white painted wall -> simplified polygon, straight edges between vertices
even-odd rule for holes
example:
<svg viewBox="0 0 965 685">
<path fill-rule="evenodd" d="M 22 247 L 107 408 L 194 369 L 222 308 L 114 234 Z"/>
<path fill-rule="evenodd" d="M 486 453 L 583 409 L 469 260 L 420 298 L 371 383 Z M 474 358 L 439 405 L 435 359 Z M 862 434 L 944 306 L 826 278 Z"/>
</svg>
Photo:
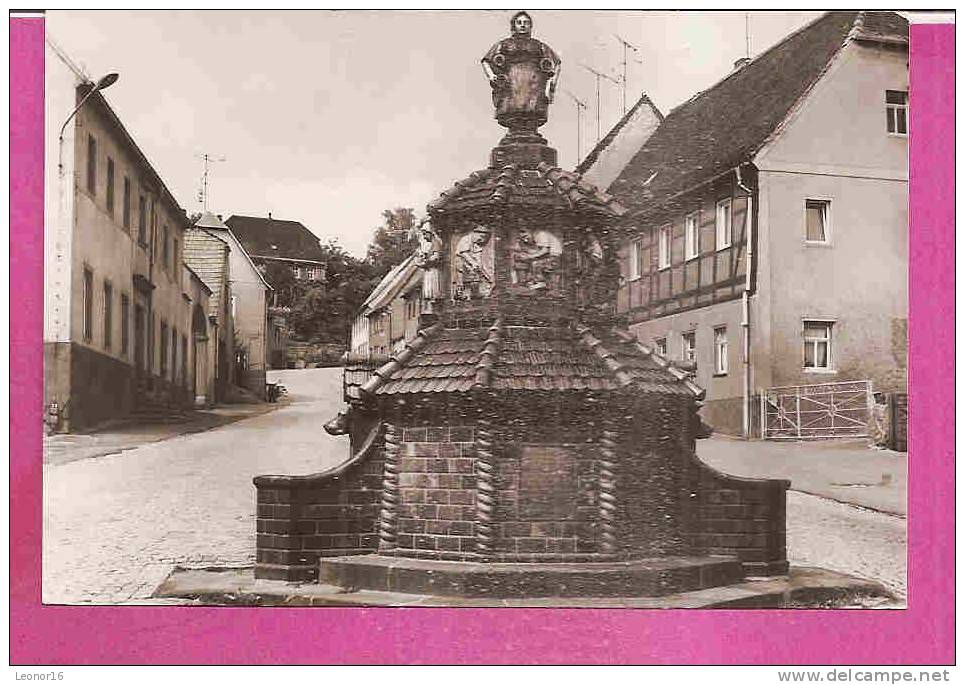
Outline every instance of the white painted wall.
<svg viewBox="0 0 965 685">
<path fill-rule="evenodd" d="M 903 324 L 907 319 L 908 222 L 907 139 L 887 134 L 885 114 L 885 90 L 908 90 L 907 53 L 849 43 L 782 132 L 759 156 L 761 300 L 761 325 L 768 329 L 770 368 L 757 375 L 774 386 L 869 378 L 882 390 L 897 390 L 905 385 Z M 830 373 L 803 370 L 802 320 L 810 318 L 834 319 L 833 368 Z M 805 243 L 805 199 L 831 200 L 830 243 L 824 247 Z"/>
</svg>

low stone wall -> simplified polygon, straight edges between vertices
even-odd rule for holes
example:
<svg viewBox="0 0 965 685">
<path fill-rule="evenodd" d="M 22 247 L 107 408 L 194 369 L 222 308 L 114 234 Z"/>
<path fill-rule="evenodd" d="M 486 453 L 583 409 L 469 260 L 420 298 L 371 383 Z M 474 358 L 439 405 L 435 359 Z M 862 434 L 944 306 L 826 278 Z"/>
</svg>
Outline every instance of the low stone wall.
<svg viewBox="0 0 965 685">
<path fill-rule="evenodd" d="M 257 492 L 256 578 L 303 582 L 317 579 L 319 557 L 371 553 L 378 548 L 378 521 L 384 462 L 379 426 L 375 426 L 366 442 L 356 452 L 352 459 L 329 471 L 307 476 L 257 476 L 254 481 Z"/>
<path fill-rule="evenodd" d="M 693 456 L 697 470 L 697 513 L 694 546 L 707 553 L 737 555 L 748 575 L 774 575 L 786 573 L 788 569 L 786 554 L 786 493 L 791 481 L 775 479 L 752 479 L 730 476 L 716 471 Z"/>
<path fill-rule="evenodd" d="M 481 514 L 482 427 L 408 426 L 385 431 L 370 417 L 353 423 L 353 458 L 329 472 L 308 476 L 260 476 L 255 479 L 258 503 L 256 577 L 302 582 L 316 579 L 319 558 L 371 553 L 436 559 L 547 562 L 674 557 L 708 554 L 736 557 L 748 575 L 773 575 L 787 572 L 785 518 L 787 481 L 738 478 L 717 472 L 698 459 L 685 430 L 676 441 L 641 442 L 632 432 L 613 465 L 601 460 L 601 445 L 552 442 L 530 443 L 505 439 L 492 445 L 493 495 L 491 525 Z M 616 545 L 610 552 L 605 551 L 601 499 L 603 466 L 612 471 L 617 514 L 613 523 Z M 663 423 L 673 423 L 675 411 L 660 411 Z M 566 438 L 565 430 L 557 428 L 554 434 Z"/>
</svg>

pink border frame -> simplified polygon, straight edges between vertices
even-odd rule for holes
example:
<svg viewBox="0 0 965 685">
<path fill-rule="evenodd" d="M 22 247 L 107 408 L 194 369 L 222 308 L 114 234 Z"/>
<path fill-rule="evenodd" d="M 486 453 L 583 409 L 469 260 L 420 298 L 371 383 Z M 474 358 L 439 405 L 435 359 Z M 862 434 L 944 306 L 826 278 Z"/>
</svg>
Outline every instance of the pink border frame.
<svg viewBox="0 0 965 685">
<path fill-rule="evenodd" d="M 954 402 L 954 220 L 954 89 L 954 26 L 914 25 L 911 30 L 911 114 L 910 311 L 909 608 L 903 611 L 697 611 L 489 609 L 267 609 L 175 607 L 65 607 L 40 605 L 42 468 L 43 164 L 44 19 L 10 18 L 11 275 L 10 354 L 11 383 L 10 520 L 10 659 L 12 664 L 221 664 L 421 663 L 856 664 L 949 664 L 954 663 Z"/>
</svg>

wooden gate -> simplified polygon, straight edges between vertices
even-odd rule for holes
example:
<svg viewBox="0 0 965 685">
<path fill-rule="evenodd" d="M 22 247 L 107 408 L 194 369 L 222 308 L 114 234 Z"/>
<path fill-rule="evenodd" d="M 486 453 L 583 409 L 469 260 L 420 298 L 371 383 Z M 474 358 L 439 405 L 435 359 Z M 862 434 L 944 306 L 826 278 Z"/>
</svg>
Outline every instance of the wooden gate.
<svg viewBox="0 0 965 685">
<path fill-rule="evenodd" d="M 846 381 L 800 386 L 775 387 L 762 391 L 760 404 L 762 437 L 766 439 L 812 439 L 868 436 L 873 404 L 872 386 L 870 381 Z"/>
</svg>

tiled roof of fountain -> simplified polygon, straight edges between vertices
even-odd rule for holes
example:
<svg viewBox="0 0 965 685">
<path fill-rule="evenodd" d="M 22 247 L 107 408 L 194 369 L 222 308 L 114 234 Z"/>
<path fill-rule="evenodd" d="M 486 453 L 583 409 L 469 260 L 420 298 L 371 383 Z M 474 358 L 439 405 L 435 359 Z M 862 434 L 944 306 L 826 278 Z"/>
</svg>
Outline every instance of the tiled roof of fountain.
<svg viewBox="0 0 965 685">
<path fill-rule="evenodd" d="M 487 329 L 444 328 L 438 324 L 424 331 L 376 372 L 362 388 L 362 393 L 384 395 L 435 393 L 462 393 L 478 388 L 500 391 L 515 390 L 542 391 L 610 391 L 629 387 L 638 392 L 701 397 L 704 393 L 687 376 L 650 348 L 637 344 L 632 335 L 619 332 L 599 335 L 585 328 L 503 325 L 498 321 Z"/>
<path fill-rule="evenodd" d="M 427 208 L 432 212 L 446 212 L 488 205 L 512 204 L 517 205 L 555 205 L 563 209 L 594 210 L 617 216 L 621 215 L 626 211 L 613 197 L 601 191 L 578 174 L 542 163 L 535 169 L 522 169 L 512 163 L 500 169 L 487 169 L 474 172 L 467 178 L 456 183 Z"/>
</svg>

